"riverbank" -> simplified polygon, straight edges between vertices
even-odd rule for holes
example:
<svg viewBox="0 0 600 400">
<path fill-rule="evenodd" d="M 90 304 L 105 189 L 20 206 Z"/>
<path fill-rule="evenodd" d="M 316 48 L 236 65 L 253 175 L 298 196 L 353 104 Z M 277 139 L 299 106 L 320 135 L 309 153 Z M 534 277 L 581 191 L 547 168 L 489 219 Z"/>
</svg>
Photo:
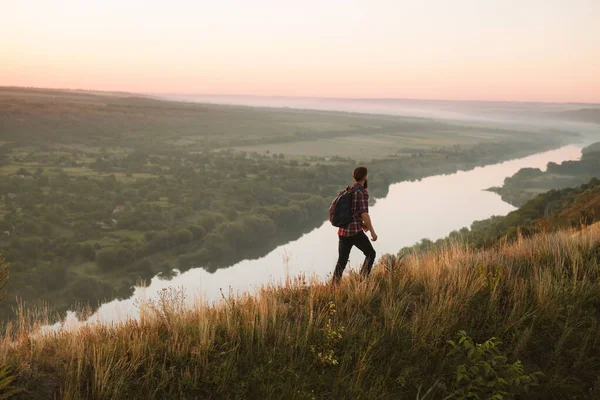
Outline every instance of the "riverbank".
<svg viewBox="0 0 600 400">
<path fill-rule="evenodd" d="M 146 398 L 330 398 L 377 399 L 459 397 L 469 391 L 483 397 L 502 393 L 506 397 L 558 399 L 595 397 L 598 393 L 600 345 L 596 307 L 600 298 L 595 286 L 600 276 L 596 250 L 600 242 L 600 226 L 537 236 L 501 246 L 497 250 L 479 251 L 453 244 L 433 252 L 415 252 L 400 260 L 390 257 L 382 259 L 367 282 L 352 273 L 337 287 L 313 283 L 301 277 L 281 286 L 264 288 L 259 295 L 228 299 L 218 306 L 184 307 L 181 292 L 165 291 L 159 300 L 141 305 L 143 319 L 116 326 L 94 326 L 34 339 L 31 328 L 22 324 L 12 336 L 6 336 L 0 348 L 0 359 L 11 367 L 16 379 L 13 384 L 22 389 L 21 398 L 44 399 L 58 395 L 68 399 L 99 398 L 129 399 Z M 475 343 L 483 345 L 472 352 Z"/>
<path fill-rule="evenodd" d="M 578 186 L 589 181 L 591 179 L 600 175 L 600 143 L 595 143 L 582 149 L 583 156 L 580 160 L 572 161 L 561 164 L 549 163 L 544 171 L 536 168 L 528 168 L 520 170 L 514 175 L 505 179 L 504 184 L 500 187 L 493 187 L 487 190 L 500 194 L 503 200 L 517 207 L 521 206 L 536 196 L 551 190 L 561 189 Z"/>
</svg>

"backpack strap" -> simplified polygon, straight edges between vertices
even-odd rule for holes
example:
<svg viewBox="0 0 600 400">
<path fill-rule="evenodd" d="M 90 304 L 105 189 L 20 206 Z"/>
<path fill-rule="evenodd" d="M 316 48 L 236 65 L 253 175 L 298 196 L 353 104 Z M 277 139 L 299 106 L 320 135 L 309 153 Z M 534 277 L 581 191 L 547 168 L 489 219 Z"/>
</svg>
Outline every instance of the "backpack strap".
<svg viewBox="0 0 600 400">
<path fill-rule="evenodd" d="M 348 186 L 348 190 L 351 191 L 352 194 L 360 190 L 359 187 L 361 186 L 357 185 L 352 188 L 353 187 Z M 354 205 L 354 196 L 351 196 L 350 201 L 350 203 L 351 211 Z M 355 215 L 354 213 L 353 216 Z"/>
</svg>

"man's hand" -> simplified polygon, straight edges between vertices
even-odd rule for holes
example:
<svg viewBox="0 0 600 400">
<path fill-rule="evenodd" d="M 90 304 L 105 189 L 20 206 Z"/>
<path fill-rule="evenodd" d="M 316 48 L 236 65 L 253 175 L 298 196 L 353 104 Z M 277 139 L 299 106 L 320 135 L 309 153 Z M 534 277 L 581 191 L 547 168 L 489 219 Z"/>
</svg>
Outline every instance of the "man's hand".
<svg viewBox="0 0 600 400">
<path fill-rule="evenodd" d="M 376 241 L 378 237 L 373 228 L 373 226 L 369 215 L 368 212 L 362 213 L 363 223 L 362 227 L 365 232 L 370 231 L 371 233 L 371 239 L 372 241 Z"/>
</svg>

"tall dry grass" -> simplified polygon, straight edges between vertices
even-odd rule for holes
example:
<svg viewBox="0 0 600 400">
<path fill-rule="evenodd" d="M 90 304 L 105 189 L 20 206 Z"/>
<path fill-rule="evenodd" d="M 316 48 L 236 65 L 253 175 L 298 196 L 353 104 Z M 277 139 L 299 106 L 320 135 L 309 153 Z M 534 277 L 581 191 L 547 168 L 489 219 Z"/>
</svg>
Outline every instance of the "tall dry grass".
<svg viewBox="0 0 600 400">
<path fill-rule="evenodd" d="M 600 330 L 598 324 L 600 300 L 600 225 L 577 231 L 567 231 L 522 239 L 485 251 L 476 251 L 458 242 L 428 253 L 411 253 L 401 260 L 390 255 L 382 258 L 370 278 L 364 280 L 352 273 L 336 287 L 299 277 L 281 286 L 267 286 L 254 296 L 228 297 L 217 307 L 198 302 L 193 308 L 185 308 L 183 294 L 174 290 L 163 291 L 157 301 L 142 305 L 141 319 L 116 326 L 88 326 L 81 329 L 34 337 L 35 317 L 24 316 L 19 326 L 8 327 L 0 346 L 0 362 L 11 366 L 23 398 L 108 399 L 221 398 L 275 398 L 298 399 L 345 398 L 359 399 L 442 398 L 452 394 L 458 360 L 451 355 L 447 341 L 463 329 L 478 343 L 495 336 L 503 341 L 502 350 L 512 361 L 520 359 L 528 370 L 544 372 L 540 385 L 522 398 L 559 399 L 597 397 L 600 368 Z"/>
</svg>

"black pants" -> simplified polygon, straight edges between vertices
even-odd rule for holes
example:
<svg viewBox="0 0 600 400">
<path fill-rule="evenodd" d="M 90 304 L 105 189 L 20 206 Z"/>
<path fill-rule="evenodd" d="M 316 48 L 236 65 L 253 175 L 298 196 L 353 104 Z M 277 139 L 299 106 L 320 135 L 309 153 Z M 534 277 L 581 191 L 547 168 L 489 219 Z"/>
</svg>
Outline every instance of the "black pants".
<svg viewBox="0 0 600 400">
<path fill-rule="evenodd" d="M 361 232 L 353 236 L 347 237 L 339 236 L 339 256 L 333 277 L 333 282 L 336 283 L 340 281 L 344 270 L 348 262 L 350 253 L 353 246 L 355 246 L 363 252 L 365 256 L 365 259 L 360 272 L 365 277 L 369 275 L 375 260 L 376 253 L 369 239 L 365 233 L 361 231 Z"/>
</svg>

